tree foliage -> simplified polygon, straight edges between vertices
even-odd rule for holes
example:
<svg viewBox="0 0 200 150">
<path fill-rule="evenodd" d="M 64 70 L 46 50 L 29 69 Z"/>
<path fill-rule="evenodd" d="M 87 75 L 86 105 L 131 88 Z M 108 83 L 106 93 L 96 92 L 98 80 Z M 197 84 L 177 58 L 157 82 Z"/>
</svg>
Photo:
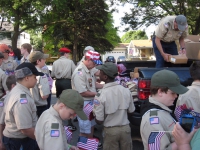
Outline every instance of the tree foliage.
<svg viewBox="0 0 200 150">
<path fill-rule="evenodd" d="M 121 41 L 124 43 L 130 43 L 131 40 L 135 40 L 148 39 L 148 38 L 145 32 L 140 30 L 136 31 L 129 31 L 124 34 L 121 38 Z"/>
<path fill-rule="evenodd" d="M 148 26 L 151 24 L 159 24 L 157 23 L 161 20 L 160 19 L 168 15 L 177 15 L 182 14 L 186 16 L 188 21 L 189 29 L 190 33 L 193 34 L 199 34 L 200 32 L 200 1 L 198 0 L 119 0 L 124 3 L 129 3 L 133 5 L 133 8 L 131 9 L 131 13 L 126 13 L 122 20 L 124 23 L 130 25 L 131 29 L 135 30 L 142 26 Z M 125 29 L 128 30 L 129 28 Z"/>
<path fill-rule="evenodd" d="M 70 8 L 60 12 L 60 20 L 67 20 L 61 23 L 61 22 L 56 23 L 53 25 L 49 25 L 43 35 L 46 43 L 45 49 L 54 49 L 56 52 L 61 46 L 66 46 L 73 50 L 73 59 L 76 63 L 77 58 L 82 57 L 82 52 L 85 46 L 90 45 L 94 47 L 97 51 L 101 52 L 108 51 L 112 50 L 114 46 L 121 40 L 117 35 L 117 31 L 112 24 L 113 20 L 111 15 L 109 15 L 108 8 L 104 1 L 105 0 L 95 0 L 97 1 L 89 0 L 85 0 L 82 2 L 78 2 L 75 0 L 66 1 L 68 7 Z"/>
</svg>

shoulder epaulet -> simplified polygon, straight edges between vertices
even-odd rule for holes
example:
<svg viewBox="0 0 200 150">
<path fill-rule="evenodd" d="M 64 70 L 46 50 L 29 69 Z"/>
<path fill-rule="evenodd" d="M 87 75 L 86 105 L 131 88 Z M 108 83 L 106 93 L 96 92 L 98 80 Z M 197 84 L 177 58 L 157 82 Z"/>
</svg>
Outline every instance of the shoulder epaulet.
<svg viewBox="0 0 200 150">
<path fill-rule="evenodd" d="M 20 98 L 26 98 L 26 94 L 20 94 Z"/>
<path fill-rule="evenodd" d="M 59 129 L 59 123 L 52 123 L 51 125 L 51 129 Z"/>
<path fill-rule="evenodd" d="M 154 110 L 150 111 L 150 116 L 157 116 L 157 111 L 159 110 Z"/>
</svg>

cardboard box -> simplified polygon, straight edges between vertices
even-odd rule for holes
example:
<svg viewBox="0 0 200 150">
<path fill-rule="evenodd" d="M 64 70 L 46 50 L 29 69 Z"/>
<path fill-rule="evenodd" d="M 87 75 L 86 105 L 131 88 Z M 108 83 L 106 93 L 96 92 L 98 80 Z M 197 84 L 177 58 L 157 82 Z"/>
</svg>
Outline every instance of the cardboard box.
<svg viewBox="0 0 200 150">
<path fill-rule="evenodd" d="M 198 35 L 188 35 L 185 40 L 185 42 L 190 41 L 196 42 L 200 42 L 200 36 Z"/>
<path fill-rule="evenodd" d="M 171 55 L 169 58 L 170 62 L 174 64 L 186 64 L 188 60 L 189 59 L 185 56 L 187 55 Z"/>
<path fill-rule="evenodd" d="M 200 60 L 200 42 L 187 42 L 185 43 L 186 55 L 188 59 L 196 60 Z"/>
<path fill-rule="evenodd" d="M 139 73 L 137 72 L 130 72 L 130 77 L 134 79 L 135 78 L 139 78 Z"/>
</svg>

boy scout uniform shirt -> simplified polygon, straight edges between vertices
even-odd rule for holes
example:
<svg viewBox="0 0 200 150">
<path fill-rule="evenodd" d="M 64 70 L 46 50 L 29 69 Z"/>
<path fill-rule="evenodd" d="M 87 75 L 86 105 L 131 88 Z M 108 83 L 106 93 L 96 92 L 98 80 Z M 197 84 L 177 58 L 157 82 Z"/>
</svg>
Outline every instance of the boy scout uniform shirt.
<svg viewBox="0 0 200 150">
<path fill-rule="evenodd" d="M 186 37 L 188 33 L 187 29 L 188 31 L 187 27 L 185 31 L 181 31 L 177 30 L 177 32 L 174 28 L 174 23 L 176 16 L 168 16 L 164 18 L 159 22 L 159 23 L 155 31 L 155 33 L 156 37 L 160 38 L 162 41 L 167 42 L 171 42 L 177 40 L 181 39 L 179 38 L 184 38 Z"/>
<path fill-rule="evenodd" d="M 187 87 L 189 89 L 186 93 L 182 94 L 179 95 L 176 105 L 176 107 L 180 106 L 185 104 L 187 107 L 187 108 L 191 108 L 196 112 L 200 113 L 200 82 L 193 82 L 191 86 Z"/>
<path fill-rule="evenodd" d="M 66 56 L 61 56 L 60 58 L 53 63 L 52 71 L 51 76 L 56 78 L 57 79 L 71 79 L 72 74 L 76 67 L 73 61 L 65 57 Z"/>
<path fill-rule="evenodd" d="M 20 63 L 29 62 L 29 54 L 25 59 L 25 56 L 22 57 Z"/>
<path fill-rule="evenodd" d="M 6 85 L 7 76 L 4 71 L 0 68 L 0 98 L 3 96 L 6 91 L 8 91 L 8 89 Z"/>
<path fill-rule="evenodd" d="M 18 65 L 16 61 L 12 59 L 13 58 L 9 56 L 7 60 L 3 60 L 1 67 L 3 71 L 5 71 L 6 74 L 9 75 L 9 72 L 13 72 L 14 75 L 14 71 Z"/>
<path fill-rule="evenodd" d="M 26 138 L 27 136 L 21 132 L 21 129 L 27 129 L 35 127 L 37 120 L 36 107 L 34 101 L 28 88 L 18 83 L 17 83 L 15 87 L 12 90 L 6 99 L 7 99 L 6 105 L 4 110 L 5 116 L 5 128 L 3 132 L 3 135 L 9 138 Z"/>
<path fill-rule="evenodd" d="M 42 106 L 47 105 L 47 100 L 45 99 L 44 101 L 41 96 L 45 96 L 50 94 L 50 89 L 48 79 L 46 75 L 42 76 L 36 76 L 37 82 L 35 86 L 33 87 L 35 88 L 31 88 L 30 91 L 35 102 L 36 106 Z M 36 67 L 36 68 L 39 72 L 43 72 L 42 71 L 40 68 Z"/>
<path fill-rule="evenodd" d="M 128 125 L 129 123 L 127 115 L 127 111 L 130 113 L 134 112 L 135 108 L 133 101 L 133 99 L 129 90 L 129 89 L 123 87 L 115 82 L 111 82 L 113 83 L 108 83 L 104 85 L 102 89 L 100 91 L 95 97 L 94 102 L 94 108 L 93 112 L 95 113 L 96 119 L 100 121 L 104 121 L 104 126 L 106 127 L 119 126 L 124 125 Z"/>
<path fill-rule="evenodd" d="M 170 131 L 172 131 L 174 127 L 175 123 L 175 121 L 170 114 L 171 110 L 166 106 L 159 102 L 155 100 L 151 97 L 149 97 L 149 102 L 159 106 L 166 110 L 152 109 L 150 110 L 145 113 L 142 117 L 142 119 L 140 127 L 140 131 L 144 147 L 144 150 L 148 150 L 152 143 L 153 144 L 159 146 L 158 149 L 161 150 L 170 150 L 172 149 L 171 144 L 175 141 Z M 157 137 L 152 138 L 154 134 L 158 134 Z M 163 132 L 166 131 L 168 132 Z"/>
<path fill-rule="evenodd" d="M 59 115 L 57 111 L 51 106 L 48 110 L 44 111 L 42 115 L 40 117 L 36 125 L 35 130 L 35 134 L 36 140 L 40 149 L 41 150 L 68 150 L 68 146 L 66 136 L 66 134 L 62 124 L 62 120 Z"/>
<path fill-rule="evenodd" d="M 78 67 L 74 70 L 72 77 L 72 88 L 76 90 L 80 93 L 82 93 L 88 91 L 92 92 L 96 92 L 95 82 L 94 73 L 93 71 L 89 70 L 88 69 L 84 64 L 85 63 L 81 62 Z M 83 97 L 84 100 L 90 100 L 94 99 L 94 97 Z"/>
</svg>

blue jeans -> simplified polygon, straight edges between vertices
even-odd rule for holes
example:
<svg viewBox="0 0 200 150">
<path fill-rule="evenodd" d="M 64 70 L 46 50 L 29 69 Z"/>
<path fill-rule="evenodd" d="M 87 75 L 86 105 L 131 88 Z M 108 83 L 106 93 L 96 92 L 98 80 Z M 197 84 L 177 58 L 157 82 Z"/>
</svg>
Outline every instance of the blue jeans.
<svg viewBox="0 0 200 150">
<path fill-rule="evenodd" d="M 39 148 L 36 141 L 28 137 L 23 139 L 16 139 L 10 138 L 3 136 L 3 140 L 2 138 L 3 143 L 5 146 L 6 150 L 20 150 L 20 147 L 23 146 L 23 150 L 39 150 Z"/>
<path fill-rule="evenodd" d="M 153 44 L 153 47 L 156 58 L 156 68 L 169 67 L 171 66 L 171 63 L 169 63 L 165 62 L 165 61 L 162 56 L 160 52 L 157 47 L 156 43 L 155 42 L 155 36 L 152 40 Z M 175 42 L 176 41 L 170 42 L 166 42 L 160 41 L 164 52 L 172 55 L 178 55 L 177 46 Z"/>
</svg>

